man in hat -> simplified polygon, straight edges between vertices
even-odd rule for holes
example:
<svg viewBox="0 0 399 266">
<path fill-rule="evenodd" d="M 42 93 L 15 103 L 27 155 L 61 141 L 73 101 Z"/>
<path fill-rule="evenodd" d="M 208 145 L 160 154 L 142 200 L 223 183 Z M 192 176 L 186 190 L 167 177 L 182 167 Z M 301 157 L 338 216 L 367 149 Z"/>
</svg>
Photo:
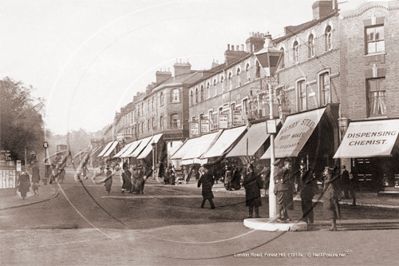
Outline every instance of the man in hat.
<svg viewBox="0 0 399 266">
<path fill-rule="evenodd" d="M 290 170 L 292 165 L 290 160 L 288 158 L 283 160 L 278 160 L 273 164 L 278 166 L 277 172 L 274 179 L 275 185 L 274 192 L 277 198 L 277 204 L 279 215 L 278 222 L 286 222 L 292 220 L 288 217 L 287 208 L 290 201 L 289 197 L 291 194 L 289 190 L 293 188 L 289 183 L 291 176 Z"/>
<path fill-rule="evenodd" d="M 306 169 L 306 166 L 303 160 L 301 160 L 300 167 L 298 171 L 297 179 L 298 187 L 297 191 L 300 193 L 302 210 L 303 215 L 302 220 L 306 222 L 310 231 L 313 226 L 314 220 L 313 205 L 312 200 L 314 196 L 314 192 L 317 186 L 316 179 L 314 178 L 314 174 L 310 169 Z"/>
<path fill-rule="evenodd" d="M 203 169 L 203 173 L 199 179 L 197 184 L 198 188 L 200 188 L 202 184 L 202 194 L 203 198 L 200 208 L 204 208 L 205 203 L 207 199 L 211 205 L 211 209 L 215 209 L 215 204 L 214 206 L 213 200 L 214 196 L 212 191 L 212 187 L 214 184 L 214 180 L 212 175 L 210 171 L 209 170 L 209 166 L 204 164 Z"/>
</svg>

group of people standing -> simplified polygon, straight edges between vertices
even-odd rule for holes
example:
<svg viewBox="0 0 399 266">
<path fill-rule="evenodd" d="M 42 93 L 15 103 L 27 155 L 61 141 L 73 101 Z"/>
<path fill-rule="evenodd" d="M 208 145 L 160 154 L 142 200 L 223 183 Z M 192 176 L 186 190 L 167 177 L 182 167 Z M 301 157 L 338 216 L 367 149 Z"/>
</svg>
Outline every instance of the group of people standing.
<svg viewBox="0 0 399 266">
<path fill-rule="evenodd" d="M 29 172 L 27 168 L 23 166 L 19 175 L 17 184 L 18 188 L 18 190 L 21 194 L 22 199 L 24 200 L 27 196 L 27 192 L 29 192 L 31 186 L 35 196 L 39 196 L 39 190 L 40 172 L 39 167 L 37 161 L 32 161 L 31 164 L 31 171 Z"/>
<path fill-rule="evenodd" d="M 144 170 L 142 165 L 133 165 L 130 171 L 127 163 L 123 163 L 123 169 L 120 176 L 122 185 L 121 190 L 121 194 L 126 192 L 130 193 L 144 194 L 144 188 L 146 177 Z M 104 183 L 107 192 L 110 194 L 113 181 L 113 176 L 118 169 L 115 169 L 118 167 L 111 167 L 108 165 L 106 165 L 105 174 L 105 178 L 98 183 Z"/>
</svg>

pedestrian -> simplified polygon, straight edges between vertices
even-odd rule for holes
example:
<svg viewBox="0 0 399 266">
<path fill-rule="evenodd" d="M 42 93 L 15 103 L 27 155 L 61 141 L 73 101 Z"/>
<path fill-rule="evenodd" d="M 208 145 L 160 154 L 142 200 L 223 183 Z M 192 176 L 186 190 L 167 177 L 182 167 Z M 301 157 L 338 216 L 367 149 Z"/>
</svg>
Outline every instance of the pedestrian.
<svg viewBox="0 0 399 266">
<path fill-rule="evenodd" d="M 98 183 L 104 183 L 105 189 L 106 187 L 106 192 L 108 192 L 108 195 L 111 191 L 111 187 L 113 182 L 113 173 L 109 165 L 106 165 L 106 167 L 105 178 L 101 181 Z"/>
<path fill-rule="evenodd" d="M 292 197 L 292 191 L 289 191 L 293 188 L 289 183 L 291 178 L 290 173 L 291 165 L 291 161 L 288 159 L 280 160 L 280 159 L 275 162 L 277 168 L 276 174 L 274 178 L 275 185 L 274 192 L 277 198 L 277 203 L 279 215 L 278 222 L 286 222 L 292 220 L 288 216 L 287 209 L 288 205 L 291 201 L 290 197 Z"/>
<path fill-rule="evenodd" d="M 337 231 L 336 222 L 337 218 L 340 219 L 340 208 L 338 202 L 339 184 L 338 186 L 339 180 L 339 174 L 335 174 L 335 168 L 325 167 L 323 174 L 324 178 L 323 187 L 323 212 L 324 218 L 331 220 L 331 226 L 330 231 Z"/>
<path fill-rule="evenodd" d="M 261 178 L 262 185 L 265 190 L 265 194 L 268 195 L 269 191 L 270 183 L 270 167 L 266 166 L 264 166 L 260 174 Z"/>
<path fill-rule="evenodd" d="M 352 206 L 356 206 L 356 198 L 354 190 L 354 181 L 353 177 L 351 180 L 350 177 L 349 173 L 346 169 L 346 167 L 347 166 L 343 165 L 343 170 L 341 175 L 341 179 L 342 191 L 344 195 L 344 198 L 347 199 L 351 198 L 352 200 Z"/>
<path fill-rule="evenodd" d="M 249 164 L 247 168 L 247 172 L 244 180 L 243 185 L 245 189 L 246 203 L 246 205 L 249 209 L 249 213 L 248 218 L 253 218 L 253 212 L 255 209 L 255 218 L 260 218 L 259 213 L 259 207 L 262 206 L 260 189 L 262 188 L 262 183 L 259 176 L 254 173 L 254 169 L 253 164 Z"/>
<path fill-rule="evenodd" d="M 241 177 L 241 173 L 239 169 L 237 168 L 235 164 L 232 165 L 231 176 L 231 189 L 238 190 L 242 189 L 241 188 L 241 183 L 240 185 Z"/>
<path fill-rule="evenodd" d="M 197 187 L 200 188 L 202 184 L 202 194 L 203 198 L 200 208 L 204 208 L 205 203 L 207 199 L 211 205 L 211 209 L 215 209 L 215 206 L 213 200 L 214 196 L 212 191 L 212 187 L 214 184 L 214 180 L 212 175 L 210 171 L 209 170 L 209 166 L 204 164 L 204 168 L 203 173 L 199 179 L 198 180 Z"/>
<path fill-rule="evenodd" d="M 187 183 L 188 185 L 188 173 L 187 166 L 185 165 L 182 166 L 182 171 L 183 179 L 186 185 Z"/>
<path fill-rule="evenodd" d="M 231 185 L 232 177 L 232 173 L 231 168 L 227 165 L 225 166 L 224 181 L 224 186 L 226 190 L 232 190 Z"/>
<path fill-rule="evenodd" d="M 40 176 L 40 172 L 39 167 L 37 161 L 33 161 L 31 162 L 32 166 L 32 189 L 35 195 L 35 196 L 39 196 L 39 189 L 38 191 L 40 184 L 39 186 Z"/>
<path fill-rule="evenodd" d="M 51 163 L 50 165 L 49 161 L 47 157 L 44 162 L 45 166 L 45 175 L 43 180 L 42 180 L 44 185 L 47 185 L 47 180 L 49 180 L 51 175 Z"/>
<path fill-rule="evenodd" d="M 298 190 L 300 194 L 301 199 L 302 215 L 302 220 L 306 222 L 309 230 L 313 229 L 314 220 L 313 203 L 312 201 L 315 194 L 315 190 L 317 189 L 317 183 L 314 172 L 309 169 L 306 169 L 306 165 L 301 161 L 299 172 L 298 179 L 297 177 L 298 185 Z"/>
<path fill-rule="evenodd" d="M 143 167 L 140 163 L 140 165 L 138 165 L 137 173 L 137 177 L 135 182 L 135 186 L 138 194 L 144 194 L 144 191 L 145 179 Z"/>
<path fill-rule="evenodd" d="M 131 192 L 132 186 L 131 177 L 131 173 L 128 169 L 128 167 L 127 163 L 124 163 L 123 166 L 123 170 L 121 174 L 122 185 L 121 192 L 122 193 L 126 192 L 125 191 L 125 190 L 129 192 L 130 190 Z"/>
<path fill-rule="evenodd" d="M 31 184 L 30 183 L 30 177 L 26 170 L 25 172 L 25 167 L 23 167 L 18 179 L 18 190 L 21 194 L 21 196 L 23 199 L 24 200 L 26 198 L 27 194 L 27 192 L 29 192 Z"/>
</svg>

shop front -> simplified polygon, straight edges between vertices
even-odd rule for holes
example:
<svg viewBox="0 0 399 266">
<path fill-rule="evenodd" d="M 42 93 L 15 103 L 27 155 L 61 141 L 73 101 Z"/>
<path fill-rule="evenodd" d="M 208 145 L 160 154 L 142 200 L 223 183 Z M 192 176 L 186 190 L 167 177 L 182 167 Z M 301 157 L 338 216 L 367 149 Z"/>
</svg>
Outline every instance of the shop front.
<svg viewBox="0 0 399 266">
<path fill-rule="evenodd" d="M 386 119 L 382 120 L 360 121 L 351 121 L 339 148 L 333 158 L 351 158 L 351 171 L 352 175 L 357 181 L 361 188 L 368 190 L 377 192 L 381 195 L 388 194 L 399 194 L 399 166 L 397 163 L 399 159 L 398 139 L 399 125 L 399 119 Z"/>
<path fill-rule="evenodd" d="M 325 166 L 334 166 L 339 165 L 332 158 L 335 151 L 338 146 L 338 106 L 337 104 L 330 104 L 325 107 L 295 114 L 289 115 L 275 138 L 275 158 L 292 158 L 293 162 L 293 170 L 299 169 L 299 164 L 302 159 L 307 164 L 307 168 L 313 170 L 320 179 Z M 271 155 L 270 146 L 260 159 L 270 159 Z"/>
</svg>

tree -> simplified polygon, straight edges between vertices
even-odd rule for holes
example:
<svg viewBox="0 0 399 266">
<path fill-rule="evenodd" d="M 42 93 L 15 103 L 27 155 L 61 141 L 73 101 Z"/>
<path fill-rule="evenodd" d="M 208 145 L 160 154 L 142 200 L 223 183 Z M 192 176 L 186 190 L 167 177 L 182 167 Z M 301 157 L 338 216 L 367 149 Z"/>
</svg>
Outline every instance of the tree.
<svg viewBox="0 0 399 266">
<path fill-rule="evenodd" d="M 40 111 L 44 104 L 42 100 L 39 98 L 39 104 L 33 105 L 34 100 L 31 95 L 32 87 L 33 86 L 25 87 L 21 81 L 15 81 L 8 77 L 6 77 L 2 80 L 0 80 L 0 121 L 1 125 L 0 132 L 0 145 L 1 149 L 10 150 L 12 159 L 17 160 L 24 160 L 25 156 L 25 150 L 33 150 L 37 152 L 42 149 L 45 131 L 44 130 L 44 123 Z"/>
</svg>

